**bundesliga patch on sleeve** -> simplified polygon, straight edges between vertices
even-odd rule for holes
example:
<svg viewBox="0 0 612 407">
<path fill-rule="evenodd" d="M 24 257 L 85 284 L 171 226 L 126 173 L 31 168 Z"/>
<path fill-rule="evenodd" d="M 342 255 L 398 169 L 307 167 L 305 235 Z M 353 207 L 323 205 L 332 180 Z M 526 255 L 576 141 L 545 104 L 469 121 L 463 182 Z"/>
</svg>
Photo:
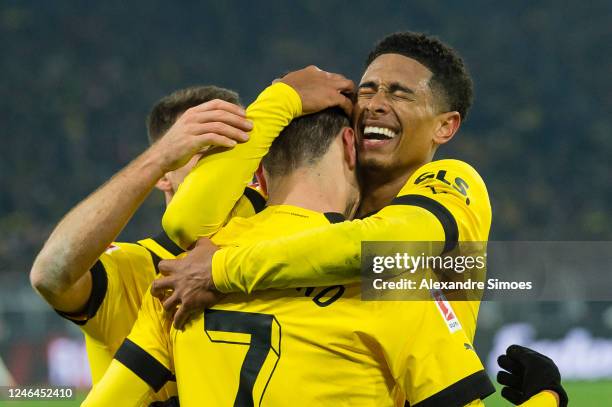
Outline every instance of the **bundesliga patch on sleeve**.
<svg viewBox="0 0 612 407">
<path fill-rule="evenodd" d="M 437 307 L 443 318 L 450 332 L 453 333 L 458 331 L 462 329 L 458 319 L 450 303 L 446 299 L 443 293 L 439 290 L 432 290 L 431 292 Z"/>
</svg>

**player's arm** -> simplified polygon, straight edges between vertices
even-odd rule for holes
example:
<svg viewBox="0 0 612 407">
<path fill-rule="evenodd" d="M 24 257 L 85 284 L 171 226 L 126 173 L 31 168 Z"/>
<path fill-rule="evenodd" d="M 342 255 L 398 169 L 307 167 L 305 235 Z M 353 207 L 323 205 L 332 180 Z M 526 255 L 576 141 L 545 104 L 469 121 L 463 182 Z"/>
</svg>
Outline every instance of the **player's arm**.
<svg viewBox="0 0 612 407">
<path fill-rule="evenodd" d="M 528 348 L 517 345 L 511 345 L 498 359 L 498 365 L 506 370 L 498 371 L 497 381 L 504 386 L 501 395 L 513 404 L 523 407 L 565 407 L 569 404 L 567 394 L 561 385 L 561 376 L 555 363 L 548 357 Z M 479 400 L 468 405 L 470 406 L 483 405 Z"/>
<path fill-rule="evenodd" d="M 568 403 L 568 396 L 561 384 L 561 375 L 554 361 L 546 356 L 528 348 L 518 345 L 511 345 L 503 355 L 499 356 L 498 363 L 503 370 L 497 373 L 497 381 L 504 386 L 501 393 L 503 397 L 514 404 L 528 407 L 545 406 L 557 406 L 566 407 Z"/>
<path fill-rule="evenodd" d="M 247 184 L 251 182 L 261 159 L 267 152 L 273 140 L 291 120 L 301 114 L 301 99 L 294 89 L 283 83 L 278 83 L 266 88 L 247 109 L 247 118 L 253 122 L 253 128 L 249 134 L 249 141 L 230 150 L 207 155 L 200 160 L 183 182 L 164 213 L 162 224 L 168 236 L 180 246 L 187 250 L 200 237 L 211 236 L 224 224 L 231 210 L 242 195 Z"/>
<path fill-rule="evenodd" d="M 344 222 L 269 241 L 262 242 L 249 246 L 227 248 L 217 251 L 212 258 L 212 279 L 216 288 L 222 292 L 250 292 L 261 289 L 332 285 L 359 281 L 362 241 L 410 241 L 435 242 L 432 255 L 448 252 L 454 249 L 459 241 L 483 241 L 487 239 L 491 216 L 491 212 L 485 186 L 476 172 L 466 164 L 449 160 L 427 164 L 411 177 L 391 204 L 368 218 Z"/>
<path fill-rule="evenodd" d="M 559 403 L 558 398 L 553 392 L 548 391 L 544 391 L 537 394 L 530 398 L 530 399 L 519 405 L 519 407 L 559 407 Z M 466 405 L 466 407 L 470 407 L 485 406 L 485 403 L 481 400 L 476 400 Z"/>
<path fill-rule="evenodd" d="M 247 109 L 247 116 L 253 123 L 249 141 L 231 150 L 205 156 L 186 178 L 164 214 L 162 223 L 165 231 L 177 244 L 186 249 L 191 247 L 198 238 L 211 236 L 225 223 L 231 210 L 243 193 L 245 187 L 251 180 L 261 160 L 278 134 L 296 117 L 336 105 L 350 103 L 347 98 L 341 95 L 340 91 L 351 89 L 352 83 L 339 75 L 331 74 L 310 67 L 290 74 L 264 90 Z"/>
<path fill-rule="evenodd" d="M 96 405 L 106 405 L 101 401 L 117 399 L 124 389 L 129 392 L 129 403 L 143 399 L 158 391 L 170 380 L 174 378 L 171 368 L 171 349 L 169 337 L 170 331 L 170 323 L 163 318 L 163 309 L 158 301 L 147 292 L 143 298 L 140 311 L 131 332 L 117 351 L 109 368 L 105 373 L 103 378 L 94 387 L 87 399 Z"/>
<path fill-rule="evenodd" d="M 103 407 L 111 406 L 118 407 L 137 407 L 146 403 L 144 402 L 152 397 L 153 391 L 150 386 L 131 370 L 124 365 L 114 359 L 109 366 L 104 376 L 90 391 L 82 406 L 89 407 L 94 407 L 98 406 Z"/>
<path fill-rule="evenodd" d="M 388 326 L 379 336 L 379 341 L 385 355 L 388 367 L 396 382 L 411 407 L 438 406 L 459 407 L 467 405 L 483 405 L 481 401 L 495 392 L 495 388 L 485 371 L 484 367 L 465 332 L 454 314 L 451 303 L 442 298 L 428 300 L 398 304 L 393 316 L 384 315 L 388 318 L 393 318 L 393 325 Z"/>
<path fill-rule="evenodd" d="M 185 164 L 195 154 L 211 145 L 217 145 L 229 147 L 235 144 L 235 140 L 244 140 L 246 133 L 231 126 L 236 126 L 245 130 L 251 128 L 241 109 L 235 105 L 222 101 L 214 100 L 190 109 L 181 116 L 166 135 L 69 212 L 56 227 L 35 260 L 30 275 L 32 285 L 51 306 L 65 312 L 78 312 L 88 301 L 92 288 L 92 278 L 88 272 L 99 257 L 116 237 L 158 181 L 164 174 Z"/>
</svg>

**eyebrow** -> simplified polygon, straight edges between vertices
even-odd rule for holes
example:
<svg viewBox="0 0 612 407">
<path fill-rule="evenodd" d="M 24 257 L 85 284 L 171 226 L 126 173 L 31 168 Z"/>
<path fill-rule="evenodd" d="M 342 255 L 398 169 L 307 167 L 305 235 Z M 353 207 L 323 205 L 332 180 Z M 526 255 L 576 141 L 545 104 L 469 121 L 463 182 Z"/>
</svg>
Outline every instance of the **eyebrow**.
<svg viewBox="0 0 612 407">
<path fill-rule="evenodd" d="M 389 92 L 392 93 L 396 91 L 400 91 L 411 94 L 415 94 L 415 91 L 403 85 L 398 82 L 392 82 L 389 86 Z M 378 89 L 379 85 L 375 82 L 373 81 L 369 81 L 363 83 L 359 85 L 359 89 L 370 88 L 374 89 Z"/>
<path fill-rule="evenodd" d="M 375 82 L 371 81 L 367 81 L 369 82 L 365 82 L 361 84 L 360 84 L 358 88 L 360 89 L 365 88 L 370 88 L 377 89 L 378 87 L 378 86 Z"/>
</svg>

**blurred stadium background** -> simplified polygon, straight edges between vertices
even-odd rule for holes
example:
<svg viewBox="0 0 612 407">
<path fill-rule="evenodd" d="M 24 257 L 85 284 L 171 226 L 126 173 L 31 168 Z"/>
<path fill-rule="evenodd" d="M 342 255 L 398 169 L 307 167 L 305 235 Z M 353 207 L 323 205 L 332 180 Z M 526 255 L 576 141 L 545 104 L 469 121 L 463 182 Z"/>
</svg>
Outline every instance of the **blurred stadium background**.
<svg viewBox="0 0 612 407">
<path fill-rule="evenodd" d="M 171 4 L 157 0 L 129 2 L 5 1 L 0 5 L 0 114 L 2 118 L 0 162 L 0 354 L 17 384 L 48 383 L 88 387 L 88 369 L 79 330 L 50 311 L 29 287 L 28 274 L 34 256 L 55 223 L 69 209 L 146 147 L 144 119 L 154 101 L 175 89 L 196 84 L 215 84 L 238 90 L 246 105 L 279 73 L 311 64 L 344 74 L 358 81 L 366 54 L 377 39 L 392 31 L 413 30 L 436 34 L 461 52 L 472 72 L 476 87 L 476 102 L 456 141 L 442 150 L 442 156 L 457 157 L 475 165 L 488 185 L 494 212 L 491 240 L 542 240 L 571 241 L 612 240 L 612 79 L 612 3 L 606 0 L 557 2 L 522 0 L 504 3 L 479 0 L 467 3 L 418 0 L 409 2 L 312 0 L 297 2 L 271 1 L 182 2 Z M 541 349 L 558 361 L 577 406 L 612 406 L 612 378 L 612 303 L 575 301 L 550 303 L 485 303 L 481 308 L 476 349 L 487 363 L 511 341 Z M 163 207 L 162 195 L 152 195 L 120 238 L 126 241 L 157 232 Z M 605 271 L 612 272 L 612 264 L 601 264 Z"/>
</svg>

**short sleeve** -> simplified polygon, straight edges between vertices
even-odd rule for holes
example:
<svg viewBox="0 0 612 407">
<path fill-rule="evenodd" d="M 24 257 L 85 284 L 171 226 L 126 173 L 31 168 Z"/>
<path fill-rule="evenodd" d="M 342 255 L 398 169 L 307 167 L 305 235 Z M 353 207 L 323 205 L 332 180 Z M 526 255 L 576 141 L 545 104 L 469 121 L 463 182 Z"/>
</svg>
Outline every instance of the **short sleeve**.
<svg viewBox="0 0 612 407">
<path fill-rule="evenodd" d="M 152 296 L 149 289 L 144 296 L 138 317 L 130 333 L 117 352 L 114 358 L 131 370 L 144 381 L 148 383 L 155 391 L 159 391 L 167 381 L 174 379 L 171 352 L 170 337 L 171 321 L 163 318 L 163 308 L 158 300 Z"/>
<path fill-rule="evenodd" d="M 396 198 L 392 201 L 392 205 L 413 205 L 426 209 L 436 216 L 444 228 L 446 235 L 447 246 L 444 251 L 451 251 L 457 241 L 487 241 L 491 222 L 492 213 L 488 193 L 484 182 L 476 170 L 465 162 L 450 159 L 430 162 L 417 170 L 409 179 Z"/>
<path fill-rule="evenodd" d="M 483 399 L 495 391 L 474 348 L 461 327 L 450 303 L 442 297 L 435 300 L 418 302 L 410 301 L 402 303 L 400 307 L 410 306 L 405 312 L 415 312 L 417 306 L 421 312 L 418 320 L 410 319 L 407 325 L 414 324 L 416 325 L 397 328 L 404 331 L 390 340 L 391 346 L 401 346 L 402 350 L 390 358 L 391 368 L 411 407 L 463 406 L 475 400 Z"/>
</svg>

